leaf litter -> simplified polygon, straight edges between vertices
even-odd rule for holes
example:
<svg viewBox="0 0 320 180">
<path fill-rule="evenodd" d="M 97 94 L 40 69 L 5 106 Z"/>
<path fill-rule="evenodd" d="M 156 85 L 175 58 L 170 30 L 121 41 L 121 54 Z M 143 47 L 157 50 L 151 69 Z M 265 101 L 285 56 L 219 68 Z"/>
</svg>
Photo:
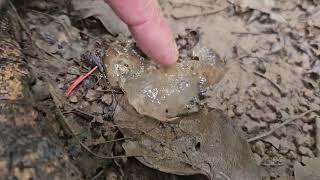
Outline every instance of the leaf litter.
<svg viewBox="0 0 320 180">
<path fill-rule="evenodd" d="M 123 145 L 127 155 L 143 154 L 143 156 L 136 158 L 145 165 L 164 172 L 182 175 L 202 174 L 206 176 L 210 179 L 226 179 L 227 176 L 229 179 L 250 180 L 267 178 L 268 176 L 261 167 L 258 167 L 254 162 L 252 154 L 248 145 L 239 135 L 232 125 L 230 120 L 220 111 L 212 110 L 202 110 L 201 112 L 177 119 L 175 124 L 161 124 L 154 119 L 139 115 L 132 107 L 130 107 L 124 98 L 116 110 L 114 117 L 114 121 L 120 128 L 125 137 L 135 137 L 134 140 L 126 141 Z"/>
<path fill-rule="evenodd" d="M 223 66 L 213 65 L 205 61 L 186 61 L 177 63 L 174 67 L 159 67 L 126 47 L 119 46 L 108 49 L 104 60 L 111 85 L 120 87 L 125 93 L 115 111 L 114 117 L 114 123 L 118 126 L 125 137 L 135 138 L 127 141 L 122 145 L 128 156 L 140 154 L 137 159 L 147 166 L 164 172 L 185 175 L 203 174 L 210 179 L 242 179 L 250 180 L 266 178 L 269 176 L 255 164 L 249 147 L 245 140 L 241 138 L 227 117 L 220 111 L 210 110 L 200 106 L 200 99 L 199 95 L 209 87 L 217 84 L 226 71 Z"/>
</svg>

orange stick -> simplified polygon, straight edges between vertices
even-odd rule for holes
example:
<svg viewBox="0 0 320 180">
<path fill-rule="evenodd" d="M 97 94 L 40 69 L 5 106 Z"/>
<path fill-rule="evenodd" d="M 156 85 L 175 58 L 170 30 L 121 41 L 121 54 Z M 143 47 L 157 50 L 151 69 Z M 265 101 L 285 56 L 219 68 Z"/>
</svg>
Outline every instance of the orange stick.
<svg viewBox="0 0 320 180">
<path fill-rule="evenodd" d="M 66 97 L 68 97 L 80 83 L 84 80 L 95 71 L 98 67 L 99 66 L 95 66 L 94 68 L 84 75 L 79 76 L 72 84 L 68 89 L 65 94 Z"/>
</svg>

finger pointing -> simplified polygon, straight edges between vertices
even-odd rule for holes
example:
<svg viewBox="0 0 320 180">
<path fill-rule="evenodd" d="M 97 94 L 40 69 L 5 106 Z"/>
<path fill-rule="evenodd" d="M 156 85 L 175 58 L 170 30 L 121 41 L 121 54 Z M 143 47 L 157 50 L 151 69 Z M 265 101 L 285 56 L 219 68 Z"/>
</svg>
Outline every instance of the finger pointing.
<svg viewBox="0 0 320 180">
<path fill-rule="evenodd" d="M 134 38 L 137 42 L 138 46 L 150 57 L 160 63 L 167 65 L 175 63 L 178 57 L 178 51 L 171 31 L 169 27 L 161 13 L 160 8 L 156 0 L 105 0 L 115 12 L 128 26 Z"/>
</svg>

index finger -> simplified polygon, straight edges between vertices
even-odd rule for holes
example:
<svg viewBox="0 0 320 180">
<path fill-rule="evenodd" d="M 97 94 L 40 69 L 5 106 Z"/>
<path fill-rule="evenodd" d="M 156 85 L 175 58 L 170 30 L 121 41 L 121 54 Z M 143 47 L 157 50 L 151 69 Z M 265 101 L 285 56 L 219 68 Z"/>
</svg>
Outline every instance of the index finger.
<svg viewBox="0 0 320 180">
<path fill-rule="evenodd" d="M 178 57 L 178 53 L 176 45 L 171 31 L 169 27 L 161 13 L 160 8 L 156 0 L 105 0 L 115 12 L 128 26 L 134 38 L 137 42 L 138 46 L 150 57 L 158 62 L 162 64 L 171 64 L 175 63 Z"/>
</svg>

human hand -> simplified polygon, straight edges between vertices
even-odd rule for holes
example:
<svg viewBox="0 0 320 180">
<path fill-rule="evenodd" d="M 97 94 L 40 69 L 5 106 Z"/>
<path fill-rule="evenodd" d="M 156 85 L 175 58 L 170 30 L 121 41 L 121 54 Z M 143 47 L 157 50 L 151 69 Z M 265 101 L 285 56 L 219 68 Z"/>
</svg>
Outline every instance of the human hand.
<svg viewBox="0 0 320 180">
<path fill-rule="evenodd" d="M 160 8 L 156 0 L 105 0 L 115 12 L 128 26 L 131 33 L 136 41 L 138 45 L 147 55 L 161 64 L 168 65 L 173 64 L 177 61 L 178 57 L 178 52 L 177 47 L 170 29 L 164 18 L 161 13 Z"/>
</svg>

